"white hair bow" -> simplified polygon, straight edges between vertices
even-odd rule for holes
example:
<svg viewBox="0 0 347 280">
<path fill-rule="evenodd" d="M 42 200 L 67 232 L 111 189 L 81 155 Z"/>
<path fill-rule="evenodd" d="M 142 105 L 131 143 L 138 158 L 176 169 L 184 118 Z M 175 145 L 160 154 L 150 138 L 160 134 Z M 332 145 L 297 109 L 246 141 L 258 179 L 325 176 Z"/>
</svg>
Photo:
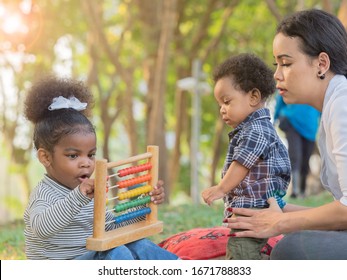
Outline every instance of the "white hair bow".
<svg viewBox="0 0 347 280">
<path fill-rule="evenodd" d="M 70 108 L 74 109 L 78 111 L 81 111 L 87 108 L 87 103 L 83 103 L 79 101 L 76 97 L 73 96 L 68 98 L 68 99 L 62 96 L 61 96 L 54 98 L 52 103 L 48 108 L 50 111 L 62 109 L 66 108 Z"/>
</svg>

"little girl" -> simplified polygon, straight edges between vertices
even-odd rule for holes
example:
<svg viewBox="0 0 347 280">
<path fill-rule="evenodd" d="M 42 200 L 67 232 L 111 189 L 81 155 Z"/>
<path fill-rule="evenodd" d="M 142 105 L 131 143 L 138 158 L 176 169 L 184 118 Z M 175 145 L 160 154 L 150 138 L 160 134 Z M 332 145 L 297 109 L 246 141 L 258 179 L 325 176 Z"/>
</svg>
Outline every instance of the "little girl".
<svg viewBox="0 0 347 280">
<path fill-rule="evenodd" d="M 61 79 L 53 76 L 49 76 L 35 84 L 29 91 L 25 101 L 25 117 L 34 124 L 34 132 L 33 139 L 38 158 L 47 172 L 31 194 L 27 207 L 24 214 L 26 253 L 28 259 L 90 259 L 99 260 L 103 259 L 112 260 L 155 259 L 176 260 L 177 256 L 161 248 L 147 239 L 143 239 L 102 252 L 90 251 L 86 250 L 86 238 L 92 235 L 93 223 L 93 210 L 94 180 L 90 178 L 94 170 L 94 166 L 96 150 L 96 136 L 94 128 L 88 117 L 90 116 L 93 99 L 91 93 L 83 83 L 70 79 Z M 162 181 L 151 194 L 154 204 L 163 202 L 163 193 Z M 108 223 L 105 230 L 115 229 L 115 223 Z M 112 221 L 113 215 L 109 211 L 106 216 L 106 221 Z"/>
</svg>

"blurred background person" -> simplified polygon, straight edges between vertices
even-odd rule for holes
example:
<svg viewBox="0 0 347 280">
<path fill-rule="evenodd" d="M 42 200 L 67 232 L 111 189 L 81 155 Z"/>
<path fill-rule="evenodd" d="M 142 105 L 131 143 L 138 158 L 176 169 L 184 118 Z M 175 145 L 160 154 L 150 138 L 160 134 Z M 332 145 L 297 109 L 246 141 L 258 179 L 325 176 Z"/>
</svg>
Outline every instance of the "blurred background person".
<svg viewBox="0 0 347 280">
<path fill-rule="evenodd" d="M 310 171 L 309 160 L 314 150 L 316 137 L 319 125 L 321 112 L 310 106 L 305 104 L 286 104 L 283 100 L 282 96 L 277 95 L 274 113 L 274 124 L 279 123 L 279 127 L 285 134 L 288 145 L 288 149 L 292 170 L 292 178 L 291 183 L 292 187 L 291 198 L 304 197 L 306 192 L 306 185 L 307 177 Z"/>
</svg>

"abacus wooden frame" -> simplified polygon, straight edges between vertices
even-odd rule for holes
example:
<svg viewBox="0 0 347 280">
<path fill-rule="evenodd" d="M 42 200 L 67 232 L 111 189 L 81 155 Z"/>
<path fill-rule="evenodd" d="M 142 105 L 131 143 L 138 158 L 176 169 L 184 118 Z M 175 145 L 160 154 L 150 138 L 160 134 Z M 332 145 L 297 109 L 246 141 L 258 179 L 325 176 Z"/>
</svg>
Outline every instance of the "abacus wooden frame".
<svg viewBox="0 0 347 280">
<path fill-rule="evenodd" d="M 106 196 L 107 174 L 108 169 L 135 162 L 146 159 L 151 163 L 152 167 L 150 171 L 151 177 L 149 184 L 154 187 L 158 181 L 158 173 L 159 151 L 158 146 L 147 146 L 147 153 L 140 154 L 132 157 L 115 162 L 107 162 L 107 159 L 96 160 L 95 173 L 94 204 L 94 212 L 93 233 L 92 237 L 87 238 L 86 248 L 89 250 L 98 251 L 103 251 L 125 244 L 132 242 L 136 240 L 150 236 L 160 232 L 163 230 L 163 222 L 157 220 L 157 205 L 151 202 L 148 204 L 151 210 L 150 214 L 146 215 L 146 219 L 143 221 L 109 231 L 105 231 Z"/>
</svg>

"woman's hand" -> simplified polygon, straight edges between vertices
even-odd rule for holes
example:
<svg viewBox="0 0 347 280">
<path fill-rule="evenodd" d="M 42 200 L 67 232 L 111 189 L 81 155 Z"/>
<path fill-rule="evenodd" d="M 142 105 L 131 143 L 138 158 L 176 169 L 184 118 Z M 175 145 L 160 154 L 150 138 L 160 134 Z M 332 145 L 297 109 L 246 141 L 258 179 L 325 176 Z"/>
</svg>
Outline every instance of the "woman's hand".
<svg viewBox="0 0 347 280">
<path fill-rule="evenodd" d="M 164 186 L 163 188 L 164 182 L 160 180 L 159 180 L 156 186 L 154 186 L 154 189 L 149 193 L 151 197 L 151 201 L 156 204 L 160 204 L 164 202 L 165 195 Z"/>
<path fill-rule="evenodd" d="M 232 213 L 236 214 L 241 216 L 232 217 L 224 220 L 228 228 L 238 229 L 242 229 L 245 231 L 236 232 L 232 236 L 239 237 L 267 238 L 281 234 L 278 229 L 278 224 L 283 214 L 276 201 L 275 198 L 269 198 L 268 203 L 270 204 L 269 208 L 261 210 L 248 209 L 244 208 L 233 208 Z"/>
</svg>

